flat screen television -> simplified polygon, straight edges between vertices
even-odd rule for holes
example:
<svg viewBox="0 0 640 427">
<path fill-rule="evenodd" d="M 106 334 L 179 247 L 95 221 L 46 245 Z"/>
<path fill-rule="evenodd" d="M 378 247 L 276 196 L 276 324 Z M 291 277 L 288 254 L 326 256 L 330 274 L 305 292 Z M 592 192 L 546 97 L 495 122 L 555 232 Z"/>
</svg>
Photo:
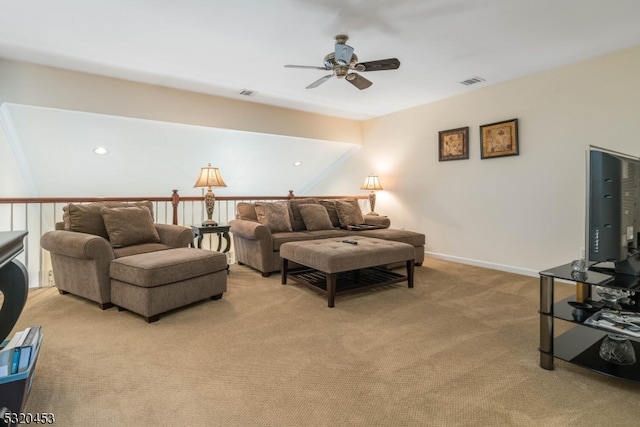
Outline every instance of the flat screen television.
<svg viewBox="0 0 640 427">
<path fill-rule="evenodd" d="M 586 253 L 588 265 L 592 265 L 592 269 L 609 270 L 618 274 L 633 276 L 640 276 L 640 254 L 638 250 L 640 239 L 640 158 L 596 147 L 589 147 L 587 159 L 587 212 Z"/>
</svg>

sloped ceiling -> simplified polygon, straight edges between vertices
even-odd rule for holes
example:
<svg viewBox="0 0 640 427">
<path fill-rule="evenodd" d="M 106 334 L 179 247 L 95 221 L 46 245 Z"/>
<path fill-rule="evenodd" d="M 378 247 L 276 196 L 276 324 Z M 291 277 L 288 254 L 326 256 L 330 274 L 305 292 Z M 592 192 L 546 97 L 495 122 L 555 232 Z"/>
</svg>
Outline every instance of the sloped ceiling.
<svg viewBox="0 0 640 427">
<path fill-rule="evenodd" d="M 201 168 L 210 163 L 219 169 L 228 187 L 213 189 L 217 196 L 286 196 L 290 189 L 301 196 L 316 181 L 360 148 L 356 144 L 288 137 L 111 116 L 4 103 L 0 108 L 3 127 L 31 196 L 48 197 L 169 196 L 172 189 L 178 189 L 181 195 L 201 195 L 201 189 L 193 187 Z M 105 155 L 96 155 L 92 150 L 102 146 L 110 151 Z M 303 165 L 293 166 L 295 161 L 301 161 Z M 354 192 L 361 183 L 353 183 Z"/>
</svg>

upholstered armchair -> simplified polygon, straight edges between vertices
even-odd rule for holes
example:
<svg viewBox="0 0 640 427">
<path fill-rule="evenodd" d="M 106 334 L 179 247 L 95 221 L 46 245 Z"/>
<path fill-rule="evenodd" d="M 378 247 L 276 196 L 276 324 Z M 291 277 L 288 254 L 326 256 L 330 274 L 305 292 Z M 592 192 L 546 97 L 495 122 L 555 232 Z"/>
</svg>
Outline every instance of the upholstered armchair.
<svg viewBox="0 0 640 427">
<path fill-rule="evenodd" d="M 64 207 L 63 221 L 55 224 L 55 231 L 50 231 L 41 236 L 41 247 L 50 252 L 55 285 L 61 294 L 70 293 L 97 302 L 102 310 L 112 306 L 109 269 L 111 261 L 117 258 L 143 253 L 188 246 L 193 241 L 194 235 L 190 228 L 175 225 L 159 224 L 153 222 L 153 206 L 151 202 L 126 203 L 108 202 L 100 202 L 88 204 L 70 204 Z"/>
</svg>

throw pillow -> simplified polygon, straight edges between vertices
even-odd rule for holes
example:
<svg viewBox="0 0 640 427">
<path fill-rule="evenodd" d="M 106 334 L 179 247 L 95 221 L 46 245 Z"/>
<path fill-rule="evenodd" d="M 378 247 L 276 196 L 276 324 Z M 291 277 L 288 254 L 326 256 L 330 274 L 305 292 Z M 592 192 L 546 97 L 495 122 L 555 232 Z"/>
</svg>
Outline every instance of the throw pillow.
<svg viewBox="0 0 640 427">
<path fill-rule="evenodd" d="M 259 223 L 266 226 L 272 233 L 278 232 L 293 231 L 290 220 L 288 204 L 284 202 L 266 203 L 256 202 L 255 207 L 257 218 Z"/>
<path fill-rule="evenodd" d="M 258 220 L 254 203 L 240 202 L 237 205 L 237 218 L 242 220 L 246 220 L 256 222 L 258 222 Z"/>
<path fill-rule="evenodd" d="M 97 235 L 109 239 L 100 210 L 104 207 L 103 203 L 78 204 L 70 203 L 63 208 L 63 218 L 65 225 L 65 230 L 90 234 Z"/>
<path fill-rule="evenodd" d="M 332 229 L 333 225 L 329 217 L 329 215 L 325 207 L 319 204 L 303 204 L 299 206 L 299 210 L 304 222 L 306 229 L 310 231 Z"/>
<path fill-rule="evenodd" d="M 356 199 L 350 199 L 348 200 L 336 200 L 335 203 L 339 218 L 341 227 L 342 226 L 361 224 L 365 222 L 359 205 Z"/>
<path fill-rule="evenodd" d="M 301 231 L 305 230 L 305 223 L 300 213 L 299 206 L 309 204 L 318 204 L 317 200 L 313 198 L 306 198 L 302 199 L 293 199 L 288 201 L 290 210 L 291 218 L 291 223 L 293 231 Z"/>
<path fill-rule="evenodd" d="M 147 207 L 153 218 L 153 203 L 149 201 L 143 201 L 139 202 L 98 202 L 82 204 L 78 204 L 70 203 L 63 207 L 63 214 L 64 230 L 79 232 L 101 236 L 107 239 L 109 238 L 101 212 L 102 207 L 111 208 L 141 206 Z"/>
<path fill-rule="evenodd" d="M 160 238 L 155 228 L 150 210 L 146 207 L 130 207 L 110 208 L 102 207 L 101 212 L 111 245 L 115 248 L 124 247 L 139 244 L 160 242 Z"/>
<path fill-rule="evenodd" d="M 327 211 L 333 226 L 334 227 L 340 227 L 340 220 L 339 218 L 334 200 L 320 200 L 320 204 L 325 207 Z"/>
</svg>

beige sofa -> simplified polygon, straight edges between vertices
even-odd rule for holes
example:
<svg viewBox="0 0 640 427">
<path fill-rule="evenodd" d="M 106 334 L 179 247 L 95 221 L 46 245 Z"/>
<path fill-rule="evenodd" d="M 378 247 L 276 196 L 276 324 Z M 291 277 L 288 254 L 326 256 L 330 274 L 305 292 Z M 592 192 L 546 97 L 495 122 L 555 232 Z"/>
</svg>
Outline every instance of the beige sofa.
<svg viewBox="0 0 640 427">
<path fill-rule="evenodd" d="M 383 216 L 363 215 L 357 201 L 353 199 L 320 200 L 313 198 L 300 198 L 282 202 L 266 203 L 237 203 L 236 219 L 229 222 L 230 228 L 233 238 L 235 255 L 238 263 L 249 266 L 259 271 L 266 277 L 281 270 L 280 246 L 287 242 L 340 237 L 358 236 L 371 237 L 411 244 L 415 250 L 415 264 L 419 266 L 424 260 L 425 235 L 415 232 L 390 228 L 390 218 Z M 356 231 L 353 226 L 359 224 L 368 224 L 378 228 Z"/>
</svg>

